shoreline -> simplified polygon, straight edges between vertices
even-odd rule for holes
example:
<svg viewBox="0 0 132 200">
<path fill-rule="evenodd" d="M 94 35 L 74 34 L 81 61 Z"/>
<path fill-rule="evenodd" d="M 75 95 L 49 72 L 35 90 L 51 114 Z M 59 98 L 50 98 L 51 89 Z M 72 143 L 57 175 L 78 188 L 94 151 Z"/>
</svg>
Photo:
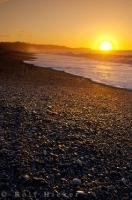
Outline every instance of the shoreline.
<svg viewBox="0 0 132 200">
<path fill-rule="evenodd" d="M 33 60 L 33 62 L 37 59 L 36 55 L 38 55 L 34 53 L 34 55 L 33 59 L 25 60 L 23 61 L 24 63 L 33 65 L 35 67 L 39 67 L 48 69 L 52 69 L 57 71 L 64 72 L 68 74 L 70 74 L 74 76 L 78 76 L 78 77 L 93 81 L 94 82 L 102 85 L 106 85 L 106 86 L 114 88 L 123 89 L 130 91 L 132 91 L 131 85 L 130 85 L 129 81 L 130 81 L 128 77 L 128 83 L 126 83 L 127 86 L 124 85 L 124 87 L 123 84 L 122 83 L 120 84 L 119 85 L 123 85 L 121 86 L 118 86 L 118 81 L 119 82 L 118 80 L 117 84 L 115 81 L 115 87 L 113 84 L 110 80 L 106 81 L 107 80 L 97 80 L 102 78 L 101 77 L 99 78 L 96 77 L 96 73 L 95 75 L 94 73 L 90 71 L 90 72 L 88 70 L 88 74 L 89 73 L 93 73 L 91 77 L 91 74 L 90 77 L 85 77 L 85 75 L 81 74 L 83 72 L 80 72 L 80 74 L 78 74 L 78 68 L 77 70 L 75 66 L 75 70 L 72 72 L 68 71 L 66 67 L 66 71 L 64 68 L 63 70 L 64 66 L 63 66 L 61 70 L 60 66 L 58 69 L 55 69 L 55 67 L 44 67 L 44 63 L 43 65 L 38 63 L 38 66 L 37 63 L 32 63 Z M 48 54 L 51 55 L 56 55 L 60 56 L 62 55 L 54 54 Z M 55 64 L 56 66 L 56 63 Z M 85 68 L 84 69 L 85 71 Z M 108 82 L 110 83 L 107 83 Z"/>
<path fill-rule="evenodd" d="M 41 68 L 49 70 L 52 70 L 56 72 L 57 71 L 58 72 L 62 72 L 68 75 L 75 77 L 80 77 L 78 78 L 83 79 L 91 82 L 95 84 L 99 84 L 101 86 L 105 86 L 109 88 L 120 90 L 124 90 L 127 91 L 132 92 L 132 89 L 123 88 L 119 87 L 117 87 L 103 83 L 96 81 L 93 80 L 89 78 L 86 78 L 82 76 L 76 75 L 63 71 L 54 69 L 54 68 L 43 67 L 28 63 L 25 63 L 25 61 L 22 62 L 25 64 L 30 65 L 34 67 Z"/>
</svg>

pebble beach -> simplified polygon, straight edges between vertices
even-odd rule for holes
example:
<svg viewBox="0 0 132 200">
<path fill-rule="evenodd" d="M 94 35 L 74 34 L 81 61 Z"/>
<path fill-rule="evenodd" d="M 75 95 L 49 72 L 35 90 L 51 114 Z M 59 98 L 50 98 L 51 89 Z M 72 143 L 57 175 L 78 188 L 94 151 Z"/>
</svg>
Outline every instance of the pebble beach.
<svg viewBox="0 0 132 200">
<path fill-rule="evenodd" d="M 30 59 L 30 55 L 14 52 L 4 54 L 0 53 L 0 199 L 52 199 L 59 199 L 63 200 L 67 199 L 110 200 L 132 199 L 130 178 L 131 172 L 131 161 L 130 154 L 132 126 L 132 90 L 119 89 L 101 84 L 95 83 L 87 79 L 50 69 L 37 67 L 23 62 L 26 59 Z"/>
</svg>

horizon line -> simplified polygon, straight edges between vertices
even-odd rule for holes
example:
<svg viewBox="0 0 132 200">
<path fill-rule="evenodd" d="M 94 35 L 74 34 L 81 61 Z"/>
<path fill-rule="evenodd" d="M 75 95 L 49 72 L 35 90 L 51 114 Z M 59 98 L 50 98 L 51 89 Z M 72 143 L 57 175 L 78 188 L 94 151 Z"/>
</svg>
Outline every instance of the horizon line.
<svg viewBox="0 0 132 200">
<path fill-rule="evenodd" d="M 23 41 L 0 41 L 0 45 L 2 43 L 13 43 L 11 44 L 16 43 L 20 43 L 32 45 L 37 45 L 48 46 L 52 46 L 63 47 L 71 49 L 85 49 L 93 51 L 101 51 L 97 49 L 93 49 L 89 47 L 84 47 L 80 46 L 76 47 L 69 46 L 60 44 L 56 44 L 42 43 L 35 43 Z M 132 49 L 120 49 L 116 50 L 111 50 L 111 52 L 120 51 L 132 51 Z"/>
</svg>

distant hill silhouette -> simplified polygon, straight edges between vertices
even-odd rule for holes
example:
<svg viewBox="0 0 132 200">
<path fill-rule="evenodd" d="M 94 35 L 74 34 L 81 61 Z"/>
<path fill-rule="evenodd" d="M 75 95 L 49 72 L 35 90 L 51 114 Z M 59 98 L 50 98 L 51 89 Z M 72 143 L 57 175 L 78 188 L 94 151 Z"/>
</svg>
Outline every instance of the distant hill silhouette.
<svg viewBox="0 0 132 200">
<path fill-rule="evenodd" d="M 64 46 L 54 45 L 47 45 L 33 44 L 21 42 L 1 42 L 0 45 L 0 49 L 2 49 L 6 51 L 6 50 L 21 52 L 45 52 L 49 53 L 47 52 L 62 53 L 76 53 L 74 52 L 79 53 L 88 53 L 89 51 L 89 49 L 85 48 L 72 48 Z"/>
</svg>

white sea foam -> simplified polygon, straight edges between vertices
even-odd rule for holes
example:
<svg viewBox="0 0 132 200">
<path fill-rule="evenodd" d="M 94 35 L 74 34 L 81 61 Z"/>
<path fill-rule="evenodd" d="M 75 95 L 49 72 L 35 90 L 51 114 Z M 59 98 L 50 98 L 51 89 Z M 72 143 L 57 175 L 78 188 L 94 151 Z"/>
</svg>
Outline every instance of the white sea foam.
<svg viewBox="0 0 132 200">
<path fill-rule="evenodd" d="M 33 65 L 42 67 L 51 68 L 57 70 L 66 72 L 71 74 L 80 76 L 91 79 L 91 80 L 108 85 L 121 88 L 132 89 L 132 65 L 128 64 L 123 64 L 107 62 L 100 61 L 96 61 L 81 57 L 69 56 L 60 55 L 48 54 L 36 54 L 34 59 L 29 61 L 24 61 L 27 63 L 33 64 Z"/>
</svg>

